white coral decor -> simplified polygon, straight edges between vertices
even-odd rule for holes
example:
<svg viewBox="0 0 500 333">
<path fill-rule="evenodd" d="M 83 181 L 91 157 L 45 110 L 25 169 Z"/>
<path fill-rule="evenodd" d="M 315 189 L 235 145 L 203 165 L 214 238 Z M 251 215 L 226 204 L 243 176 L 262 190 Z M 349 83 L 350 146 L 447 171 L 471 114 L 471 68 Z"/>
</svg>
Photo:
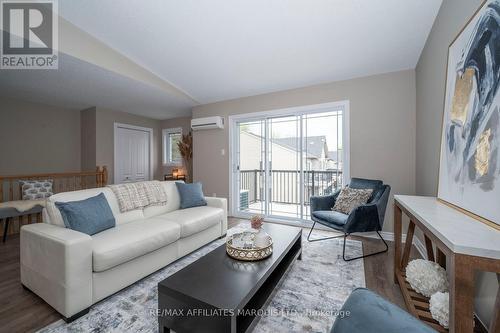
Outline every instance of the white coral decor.
<svg viewBox="0 0 500 333">
<path fill-rule="evenodd" d="M 429 303 L 430 305 L 430 310 L 432 317 L 440 323 L 443 327 L 448 328 L 449 322 L 449 292 L 444 293 L 438 292 L 431 296 Z"/>
<path fill-rule="evenodd" d="M 427 297 L 429 297 L 437 292 L 444 292 L 448 290 L 448 282 L 445 270 L 436 263 L 427 260 L 417 259 L 409 263 L 406 268 L 406 277 L 412 288 L 419 293 Z"/>
</svg>

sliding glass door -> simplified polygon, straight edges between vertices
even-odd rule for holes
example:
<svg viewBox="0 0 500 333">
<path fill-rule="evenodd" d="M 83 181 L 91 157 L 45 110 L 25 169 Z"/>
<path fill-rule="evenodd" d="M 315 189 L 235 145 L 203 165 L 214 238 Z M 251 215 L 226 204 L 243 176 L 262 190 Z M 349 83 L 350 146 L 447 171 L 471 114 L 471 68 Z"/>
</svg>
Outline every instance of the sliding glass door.
<svg viewBox="0 0 500 333">
<path fill-rule="evenodd" d="M 267 122 L 269 129 L 268 152 L 269 197 L 268 204 L 268 216 L 291 218 L 301 218 L 300 181 L 300 155 L 300 116 L 288 116 L 284 117 L 269 118 Z"/>
<path fill-rule="evenodd" d="M 272 116 L 264 114 L 254 115 L 248 117 L 240 116 L 230 121 L 232 150 L 232 211 L 235 216 L 246 217 L 256 214 L 280 220 L 305 221 L 310 219 L 309 197 L 315 195 L 324 195 L 332 193 L 345 182 L 346 156 L 345 144 L 346 126 L 344 105 L 335 105 L 335 107 L 321 108 L 317 110 L 298 111 Z"/>
<path fill-rule="evenodd" d="M 302 186 L 304 195 L 304 217 L 310 220 L 310 212 L 309 197 L 327 195 L 332 193 L 344 183 L 343 147 L 342 142 L 343 126 L 342 111 L 335 111 L 316 113 L 304 115 L 302 119 L 303 129 L 303 153 L 305 157 L 303 161 L 304 181 Z"/>
<path fill-rule="evenodd" d="M 235 201 L 238 212 L 245 212 L 253 214 L 266 215 L 267 211 L 266 203 L 265 178 L 264 167 L 266 151 L 265 130 L 265 120 L 257 120 L 255 121 L 246 121 L 238 122 L 236 128 L 236 138 L 237 143 L 236 158 L 238 162 L 236 166 L 237 176 L 235 180 L 237 182 L 238 196 Z"/>
</svg>

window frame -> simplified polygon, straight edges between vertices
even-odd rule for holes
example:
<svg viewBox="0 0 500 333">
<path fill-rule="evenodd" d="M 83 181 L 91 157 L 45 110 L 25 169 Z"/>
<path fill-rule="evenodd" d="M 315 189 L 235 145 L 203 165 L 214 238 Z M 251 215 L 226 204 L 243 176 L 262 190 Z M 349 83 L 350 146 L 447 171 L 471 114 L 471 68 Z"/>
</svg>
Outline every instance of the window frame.
<svg viewBox="0 0 500 333">
<path fill-rule="evenodd" d="M 182 136 L 182 130 L 181 126 L 176 128 L 171 128 L 163 129 L 162 132 L 162 161 L 164 166 L 182 166 L 182 158 L 178 161 L 172 161 L 171 158 L 171 149 L 170 135 L 174 134 L 178 134 Z"/>
</svg>

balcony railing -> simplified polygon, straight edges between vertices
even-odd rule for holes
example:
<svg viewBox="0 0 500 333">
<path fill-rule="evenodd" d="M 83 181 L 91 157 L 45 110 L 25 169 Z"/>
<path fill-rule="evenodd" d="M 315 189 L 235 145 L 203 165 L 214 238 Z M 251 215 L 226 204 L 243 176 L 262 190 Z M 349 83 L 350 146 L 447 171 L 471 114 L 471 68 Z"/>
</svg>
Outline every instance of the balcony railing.
<svg viewBox="0 0 500 333">
<path fill-rule="evenodd" d="M 272 191 L 271 202 L 300 205 L 300 171 L 290 170 L 271 170 L 271 185 Z M 323 171 L 309 170 L 304 172 L 304 203 L 309 206 L 309 197 L 316 195 L 327 195 L 333 193 L 342 183 L 342 170 Z M 254 170 L 241 170 L 240 187 L 240 191 L 242 200 L 248 200 L 248 203 L 240 203 L 242 207 L 255 202 L 262 201 L 264 197 L 264 171 L 256 169 Z"/>
</svg>

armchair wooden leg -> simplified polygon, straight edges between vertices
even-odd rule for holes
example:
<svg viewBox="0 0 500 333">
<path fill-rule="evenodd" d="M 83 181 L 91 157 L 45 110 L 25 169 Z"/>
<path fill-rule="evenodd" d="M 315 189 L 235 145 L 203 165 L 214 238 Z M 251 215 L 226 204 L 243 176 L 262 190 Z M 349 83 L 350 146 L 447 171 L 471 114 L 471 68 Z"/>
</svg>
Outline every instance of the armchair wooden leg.
<svg viewBox="0 0 500 333">
<path fill-rule="evenodd" d="M 307 240 L 310 242 L 320 241 L 325 240 L 337 238 L 343 237 L 346 235 L 342 235 L 336 236 L 328 237 L 313 239 L 310 238 L 312 232 L 316 223 L 314 220 L 313 225 L 313 226 L 312 226 L 307 237 Z"/>
<path fill-rule="evenodd" d="M 388 245 L 381 235 L 380 235 L 379 231 L 376 231 L 377 234 L 383 242 L 385 246 L 385 249 L 381 251 L 376 252 L 365 255 L 360 256 L 346 259 L 345 254 L 345 247 L 346 241 L 348 234 L 346 234 L 344 235 L 343 254 L 343 260 L 347 262 L 350 261 L 368 257 L 371 256 L 383 253 L 388 251 Z"/>
</svg>

